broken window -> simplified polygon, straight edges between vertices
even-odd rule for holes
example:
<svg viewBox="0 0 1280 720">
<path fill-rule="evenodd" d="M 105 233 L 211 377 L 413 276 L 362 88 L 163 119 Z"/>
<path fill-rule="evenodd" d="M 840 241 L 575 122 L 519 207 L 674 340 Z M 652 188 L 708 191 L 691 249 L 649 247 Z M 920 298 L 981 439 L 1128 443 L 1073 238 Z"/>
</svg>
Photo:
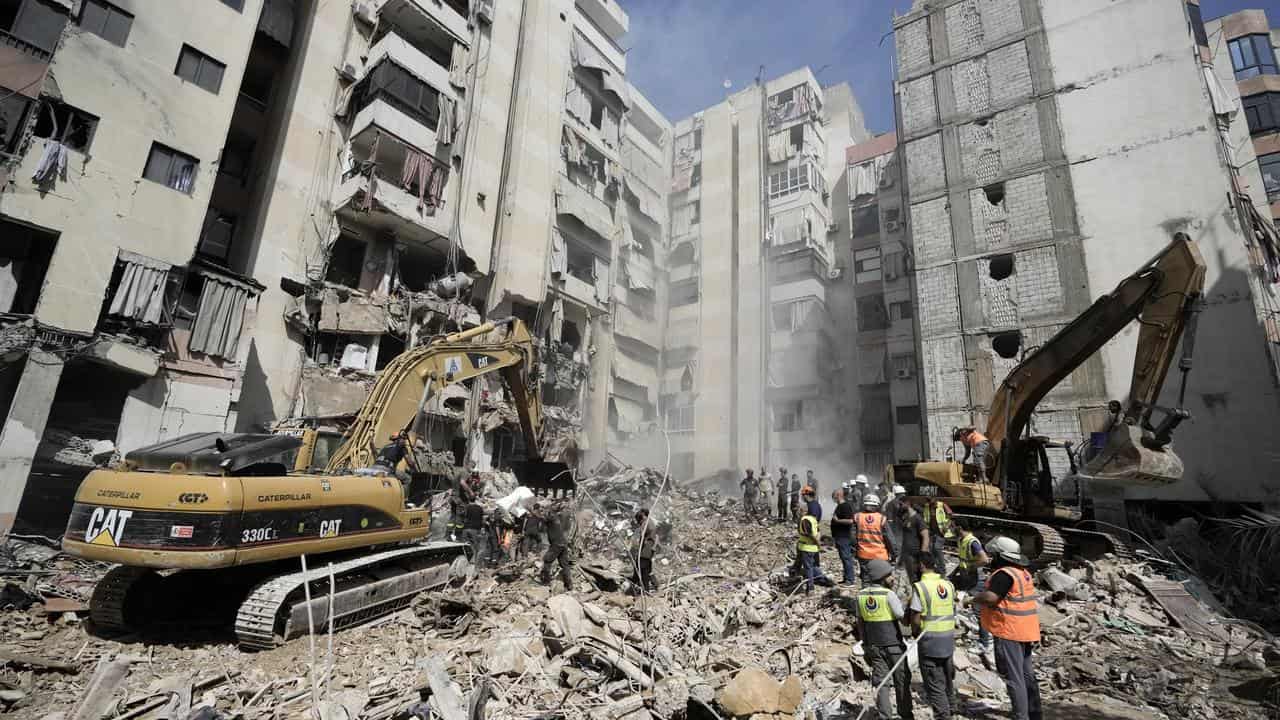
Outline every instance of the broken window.
<svg viewBox="0 0 1280 720">
<path fill-rule="evenodd" d="M 30 99 L 16 92 L 0 87 L 0 133 L 0 152 L 9 153 L 14 152 L 21 137 L 26 121 L 28 109 L 34 104 Z"/>
<path fill-rule="evenodd" d="M 67 18 L 65 9 L 51 0 L 0 0 L 0 30 L 4 30 L 12 38 L 29 43 L 45 53 L 52 53 L 56 46 Z"/>
<path fill-rule="evenodd" d="M 860 331 L 871 331 L 888 329 L 888 319 L 883 296 L 874 295 L 857 299 L 858 321 L 858 327 Z"/>
<path fill-rule="evenodd" d="M 195 179 L 200 162 L 191 156 L 158 143 L 153 144 L 143 172 L 143 178 L 168 186 L 173 189 L 189 194 L 193 191 Z"/>
<path fill-rule="evenodd" d="M 57 140 L 69 148 L 83 152 L 87 152 L 92 141 L 99 118 L 52 98 L 44 98 L 42 107 L 36 119 L 33 135 L 40 138 Z"/>
<path fill-rule="evenodd" d="M 22 224 L 0 219 L 0 236 L 5 240 L 0 245 L 0 313 L 33 314 L 38 302 L 47 270 L 57 242 L 57 236 Z"/>
<path fill-rule="evenodd" d="M 919 425 L 921 420 L 919 405 L 907 405 L 896 407 L 896 425 Z"/>
<path fill-rule="evenodd" d="M 184 44 L 181 49 L 179 59 L 174 73 L 184 80 L 191 82 L 210 92 L 215 94 L 219 93 L 226 66 L 222 63 L 188 45 Z"/>
<path fill-rule="evenodd" d="M 1273 153 L 1259 157 L 1258 164 L 1269 200 L 1275 199 L 1280 193 L 1280 153 Z"/>
<path fill-rule="evenodd" d="M 773 407 L 773 431 L 778 432 L 794 432 L 802 430 L 804 426 L 803 419 L 803 400 L 777 402 Z"/>
<path fill-rule="evenodd" d="M 892 321 L 908 320 L 912 318 L 912 305 L 910 301 L 897 301 L 889 304 L 889 319 Z"/>
<path fill-rule="evenodd" d="M 218 168 L 218 173 L 240 180 L 243 186 L 249 176 L 255 144 L 255 139 L 244 133 L 233 130 L 227 136 Z"/>
<path fill-rule="evenodd" d="M 567 272 L 574 277 L 589 284 L 594 284 L 596 279 L 596 272 L 595 268 L 597 255 L 571 238 L 565 238 L 569 241 L 566 244 Z"/>
<path fill-rule="evenodd" d="M 675 307 L 693 304 L 697 303 L 699 299 L 699 291 L 697 278 L 692 279 L 671 284 L 669 290 L 669 302 L 671 307 Z"/>
<path fill-rule="evenodd" d="M 224 263 L 228 260 L 236 226 L 237 218 L 234 214 L 210 206 L 206 212 L 206 216 L 202 229 L 197 251 L 201 255 Z"/>
<path fill-rule="evenodd" d="M 118 7 L 102 0 L 84 0 L 79 20 L 79 25 L 86 30 L 120 47 L 125 47 L 130 31 L 134 16 Z"/>
<path fill-rule="evenodd" d="M 350 235 L 341 234 L 336 241 L 329 255 L 329 263 L 325 279 L 329 282 L 352 288 L 358 288 L 366 252 L 366 243 Z"/>
<path fill-rule="evenodd" d="M 1265 74 L 1279 74 L 1275 55 L 1269 34 L 1251 34 L 1229 41 L 1229 47 L 1236 79 L 1241 80 Z"/>
<path fill-rule="evenodd" d="M 881 277 L 881 250 L 878 246 L 855 251 L 853 255 L 855 275 L 855 283 L 860 284 L 879 281 Z"/>
<path fill-rule="evenodd" d="M 1246 120 L 1251 133 L 1256 134 L 1273 131 L 1280 127 L 1280 92 L 1269 92 L 1249 96 L 1242 99 Z"/>
</svg>

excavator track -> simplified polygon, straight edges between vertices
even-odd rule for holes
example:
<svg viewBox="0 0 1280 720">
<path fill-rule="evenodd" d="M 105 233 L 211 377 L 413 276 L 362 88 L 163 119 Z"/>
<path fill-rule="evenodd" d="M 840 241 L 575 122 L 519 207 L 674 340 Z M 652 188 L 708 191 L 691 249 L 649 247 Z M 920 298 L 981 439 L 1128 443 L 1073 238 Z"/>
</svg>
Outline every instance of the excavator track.
<svg viewBox="0 0 1280 720">
<path fill-rule="evenodd" d="M 90 601 L 90 618 L 96 630 L 112 633 L 124 633 L 133 629 L 126 613 L 126 605 L 131 592 L 135 591 L 141 582 L 157 577 L 155 571 L 147 568 L 124 566 L 115 566 L 104 575 L 95 586 Z"/>
<path fill-rule="evenodd" d="M 267 650 L 286 640 L 308 633 L 312 625 L 317 633 L 329 628 L 330 588 L 329 579 L 332 574 L 336 588 L 332 598 L 334 631 L 351 627 L 407 607 L 419 592 L 445 584 L 460 571 L 457 559 L 464 556 L 466 545 L 455 543 L 429 543 L 388 550 L 335 563 L 311 567 L 306 571 L 274 576 L 258 584 L 239 607 L 234 625 L 238 645 L 245 650 Z M 308 607 L 305 588 L 311 584 L 311 601 Z"/>
<path fill-rule="evenodd" d="M 1068 547 L 1072 554 L 1091 560 L 1100 558 L 1106 554 L 1111 554 L 1121 559 L 1132 559 L 1136 556 L 1133 547 L 1112 534 L 1101 532 L 1074 528 L 1058 527 L 1058 532 L 1066 538 Z"/>
<path fill-rule="evenodd" d="M 979 515 L 958 514 L 954 517 L 962 518 L 968 527 L 988 535 L 999 534 L 1016 538 L 1030 557 L 1031 565 L 1035 567 L 1042 567 L 1062 559 L 1065 553 L 1067 545 L 1062 535 L 1053 526 L 1008 518 Z"/>
</svg>

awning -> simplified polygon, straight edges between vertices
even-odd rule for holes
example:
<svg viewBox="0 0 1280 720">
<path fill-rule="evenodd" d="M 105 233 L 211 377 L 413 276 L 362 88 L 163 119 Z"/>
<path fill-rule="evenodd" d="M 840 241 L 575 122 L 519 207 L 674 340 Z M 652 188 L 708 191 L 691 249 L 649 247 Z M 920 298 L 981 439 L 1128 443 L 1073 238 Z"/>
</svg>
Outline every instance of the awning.
<svg viewBox="0 0 1280 720">
<path fill-rule="evenodd" d="M 242 330 L 245 307 L 250 297 L 250 291 L 247 285 L 236 280 L 205 271 L 198 271 L 205 278 L 199 305 L 188 346 L 189 351 L 231 360 L 235 359 Z"/>
<path fill-rule="evenodd" d="M 684 390 L 684 379 L 687 373 L 690 377 L 690 380 L 696 382 L 696 375 L 692 372 L 692 368 L 686 365 L 680 365 L 675 367 L 667 368 L 662 379 L 661 391 L 663 395 L 672 395 L 684 392 L 692 391 L 693 387 L 692 383 L 689 391 Z"/>
<path fill-rule="evenodd" d="M 592 43 L 579 33 L 575 32 L 572 38 L 571 52 L 574 65 L 599 72 L 605 90 L 615 95 L 624 108 L 630 108 L 629 90 L 623 77 L 613 69 L 612 65 Z"/>
<path fill-rule="evenodd" d="M 173 266 L 168 263 L 127 251 L 120 250 L 117 259 L 125 266 L 108 311 L 109 315 L 155 324 L 161 321 L 168 275 Z"/>
<path fill-rule="evenodd" d="M 609 401 L 617 416 L 618 422 L 617 429 L 621 432 L 626 432 L 630 433 L 637 432 L 645 421 L 645 410 L 643 405 L 616 395 L 611 397 Z"/>
<path fill-rule="evenodd" d="M 640 290 L 653 291 L 655 283 L 654 274 L 652 268 L 637 257 L 633 249 L 628 254 L 624 263 L 627 287 L 632 290 Z"/>
<path fill-rule="evenodd" d="M 612 372 L 615 377 L 646 389 L 647 397 L 653 399 L 653 388 L 656 383 L 657 373 L 656 367 L 647 364 L 622 352 L 615 352 L 613 357 Z"/>
<path fill-rule="evenodd" d="M 294 24 L 294 0 L 265 0 L 258 24 L 258 30 L 275 40 L 286 48 L 290 47 Z"/>
<path fill-rule="evenodd" d="M 1215 115 L 1225 115 L 1232 118 L 1237 114 L 1238 110 L 1236 103 L 1232 101 L 1229 95 L 1218 79 L 1211 64 L 1202 67 Z"/>
<path fill-rule="evenodd" d="M 606 240 L 613 236 L 614 223 L 603 202 L 592 196 L 561 175 L 558 181 L 556 192 L 556 203 L 557 213 L 571 215 L 575 217 L 602 239 Z"/>
</svg>

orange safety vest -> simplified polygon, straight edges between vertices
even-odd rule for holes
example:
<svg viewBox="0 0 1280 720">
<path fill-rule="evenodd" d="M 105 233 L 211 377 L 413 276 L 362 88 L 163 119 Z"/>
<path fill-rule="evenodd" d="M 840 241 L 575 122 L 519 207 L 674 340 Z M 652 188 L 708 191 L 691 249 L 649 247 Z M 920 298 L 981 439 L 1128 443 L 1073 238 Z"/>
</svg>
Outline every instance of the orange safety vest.
<svg viewBox="0 0 1280 720">
<path fill-rule="evenodd" d="M 1037 599 L 1032 577 L 1025 569 L 1016 567 L 1001 567 L 989 576 L 985 587 L 989 590 L 993 579 L 1000 573 L 1006 573 L 1012 578 L 1013 584 L 1008 594 L 994 607 L 983 607 L 981 611 L 981 626 L 996 637 L 1018 642 L 1038 642 L 1041 638 Z"/>
<path fill-rule="evenodd" d="M 974 430 L 961 437 L 962 441 L 965 446 L 969 448 L 973 448 L 977 445 L 988 440 L 988 438 L 980 432 Z"/>
<path fill-rule="evenodd" d="M 889 554 L 884 542 L 884 532 L 885 517 L 877 511 L 871 513 L 857 513 L 854 518 L 856 527 L 857 557 L 861 560 L 879 559 L 884 560 L 889 560 Z"/>
</svg>

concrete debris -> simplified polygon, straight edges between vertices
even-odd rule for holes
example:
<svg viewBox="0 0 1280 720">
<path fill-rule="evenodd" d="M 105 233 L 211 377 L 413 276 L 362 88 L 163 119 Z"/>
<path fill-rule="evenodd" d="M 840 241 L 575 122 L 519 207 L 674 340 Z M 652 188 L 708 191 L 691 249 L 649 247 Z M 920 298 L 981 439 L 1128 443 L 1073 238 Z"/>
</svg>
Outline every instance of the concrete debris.
<svg viewBox="0 0 1280 720">
<path fill-rule="evenodd" d="M 541 556 L 536 546 L 494 571 L 481 569 L 462 585 L 419 595 L 410 608 L 370 624 L 334 634 L 332 654 L 319 641 L 314 659 L 304 638 L 258 654 L 242 654 L 225 636 L 182 628 L 114 639 L 88 634 L 82 611 L 43 614 L 40 600 L 83 597 L 105 567 L 64 557 L 52 548 L 11 540 L 1 555 L 5 577 L 33 600 L 29 606 L 0 609 L 0 710 L 20 720 L 35 720 L 59 713 L 72 720 L 112 716 L 127 720 L 311 717 L 327 720 L 624 718 L 635 719 L 715 717 L 763 720 L 853 716 L 871 704 L 870 669 L 853 634 L 849 587 L 806 597 L 787 576 L 794 540 L 791 526 L 747 523 L 736 499 L 674 487 L 660 470 L 611 464 L 578 482 L 578 531 L 575 592 L 554 594 L 537 582 Z M 1195 612 L 1224 633 L 1222 639 L 1189 632 L 1171 621 L 1155 598 L 1127 578 L 1142 578 L 1147 588 L 1171 566 L 1153 559 L 1063 562 L 1041 572 L 1043 643 L 1034 656 L 1048 716 L 1176 718 L 1180 720 L 1241 719 L 1276 711 L 1280 648 L 1266 635 L 1202 606 Z M 1008 710 L 1003 681 L 976 650 L 974 616 L 961 613 L 955 665 L 963 715 L 976 717 Z M 651 508 L 657 540 L 657 591 L 635 594 L 630 549 L 637 540 L 632 516 L 638 507 Z M 514 495 L 514 476 L 487 474 L 487 504 Z M 836 553 L 825 547 L 821 559 L 831 571 Z"/>
<path fill-rule="evenodd" d="M 58 428 L 48 427 L 42 437 L 36 453 L 36 458 L 71 466 L 91 468 L 108 464 L 116 457 L 116 448 L 112 440 L 83 438 L 79 437 L 68 431 Z"/>
</svg>

